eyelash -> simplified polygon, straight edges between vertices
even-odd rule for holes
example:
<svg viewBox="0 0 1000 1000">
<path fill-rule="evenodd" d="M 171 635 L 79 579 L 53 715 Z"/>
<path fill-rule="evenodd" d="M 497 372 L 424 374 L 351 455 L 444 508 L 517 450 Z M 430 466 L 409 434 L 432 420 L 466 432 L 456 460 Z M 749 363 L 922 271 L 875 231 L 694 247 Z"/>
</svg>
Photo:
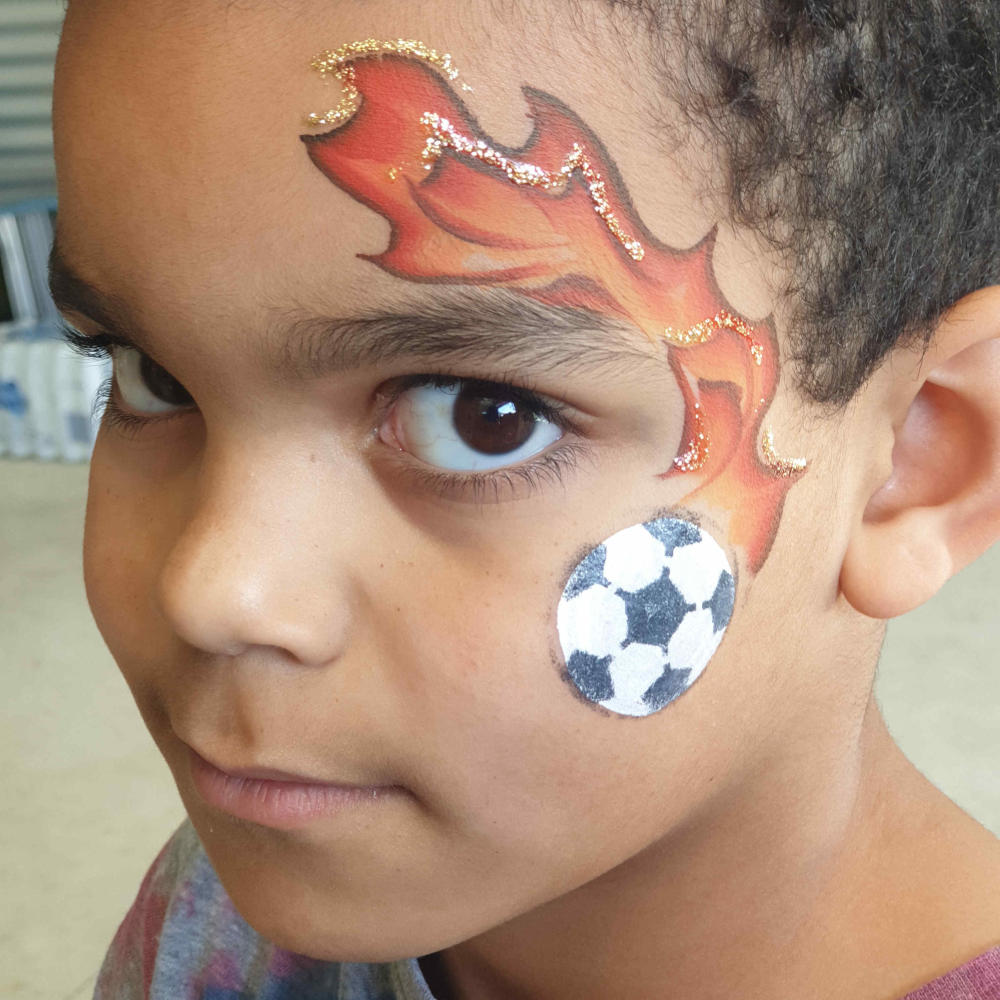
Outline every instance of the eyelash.
<svg viewBox="0 0 1000 1000">
<path fill-rule="evenodd" d="M 560 445 L 520 464 L 480 473 L 455 473 L 407 463 L 404 472 L 415 479 L 421 487 L 435 493 L 457 495 L 476 503 L 498 502 L 517 497 L 519 483 L 525 484 L 530 495 L 548 485 L 563 484 L 563 473 L 574 470 L 582 459 L 590 457 L 589 449 L 578 440 L 561 440 Z M 507 388 L 514 399 L 569 434 L 578 434 L 577 429 L 566 414 L 568 407 L 554 400 L 543 398 L 535 393 L 523 376 L 502 374 L 497 380 L 439 374 L 417 373 L 394 380 L 389 390 L 379 393 L 384 401 L 380 408 L 383 416 L 404 392 L 412 388 L 427 386 L 446 388 L 462 383 L 480 383 Z M 170 420 L 186 411 L 151 418 L 139 417 L 119 407 L 112 394 L 113 377 L 109 377 L 98 390 L 95 409 L 103 403 L 102 418 L 129 439 L 134 438 L 151 424 Z M 62 339 L 76 353 L 86 358 L 111 359 L 114 346 L 137 350 L 131 343 L 109 334 L 84 335 L 61 322 L 60 327 Z M 517 384 L 506 380 L 513 377 L 520 379 Z"/>
<path fill-rule="evenodd" d="M 98 389 L 93 408 L 95 413 L 100 411 L 107 423 L 131 439 L 152 422 L 170 419 L 170 416 L 155 418 L 142 418 L 130 413 L 119 407 L 112 394 L 113 377 L 109 377 Z M 86 335 L 80 333 L 61 322 L 59 326 L 62 339 L 74 352 L 83 357 L 97 359 L 111 359 L 113 346 L 133 347 L 123 341 L 108 334 Z"/>
</svg>

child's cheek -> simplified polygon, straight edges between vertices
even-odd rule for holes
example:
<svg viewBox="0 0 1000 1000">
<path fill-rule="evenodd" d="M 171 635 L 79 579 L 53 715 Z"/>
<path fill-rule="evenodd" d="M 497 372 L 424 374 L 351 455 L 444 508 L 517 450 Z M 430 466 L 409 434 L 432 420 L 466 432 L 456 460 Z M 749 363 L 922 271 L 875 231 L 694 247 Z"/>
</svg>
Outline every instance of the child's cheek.
<svg viewBox="0 0 1000 1000">
<path fill-rule="evenodd" d="M 646 716 L 661 710 L 688 689 L 699 677 L 720 644 L 733 611 L 735 595 L 734 574 L 722 546 L 704 529 L 691 521 L 668 515 L 620 530 L 587 553 L 575 566 L 564 588 L 557 609 L 557 627 L 568 679 L 586 700 L 623 716 Z"/>
</svg>

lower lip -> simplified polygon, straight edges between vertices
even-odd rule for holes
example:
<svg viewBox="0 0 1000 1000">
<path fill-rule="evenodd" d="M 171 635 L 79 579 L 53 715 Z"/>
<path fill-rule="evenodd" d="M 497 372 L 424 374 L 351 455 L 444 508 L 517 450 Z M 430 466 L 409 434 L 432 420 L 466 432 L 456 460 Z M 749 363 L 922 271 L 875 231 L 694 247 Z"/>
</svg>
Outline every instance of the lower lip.
<svg viewBox="0 0 1000 1000">
<path fill-rule="evenodd" d="M 245 778 L 238 778 L 218 769 L 191 749 L 191 773 L 195 787 L 207 803 L 235 817 L 278 829 L 297 829 L 321 819 L 349 810 L 375 806 L 385 799 L 402 791 L 398 786 L 347 787 L 327 784 Z"/>
</svg>

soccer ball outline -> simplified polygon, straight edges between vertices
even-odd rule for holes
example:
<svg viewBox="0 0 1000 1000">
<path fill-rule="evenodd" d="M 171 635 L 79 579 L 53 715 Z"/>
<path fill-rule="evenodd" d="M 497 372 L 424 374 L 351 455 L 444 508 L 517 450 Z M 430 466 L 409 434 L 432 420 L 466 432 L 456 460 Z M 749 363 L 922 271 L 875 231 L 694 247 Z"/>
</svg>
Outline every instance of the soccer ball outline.
<svg viewBox="0 0 1000 1000">
<path fill-rule="evenodd" d="M 702 673 L 721 642 L 732 615 L 735 599 L 735 579 L 725 551 L 707 531 L 691 521 L 672 515 L 625 527 L 594 547 L 577 563 L 564 588 L 557 611 L 557 628 L 568 675 L 584 698 L 620 715 L 645 716 L 661 710 L 687 690 Z"/>
</svg>

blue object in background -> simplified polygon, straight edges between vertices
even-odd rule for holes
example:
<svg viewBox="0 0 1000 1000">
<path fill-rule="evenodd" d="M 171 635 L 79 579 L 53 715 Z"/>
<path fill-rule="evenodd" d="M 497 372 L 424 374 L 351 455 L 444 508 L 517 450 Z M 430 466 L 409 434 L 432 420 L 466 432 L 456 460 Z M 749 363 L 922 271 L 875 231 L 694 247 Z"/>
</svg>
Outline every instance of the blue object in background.
<svg viewBox="0 0 1000 1000">
<path fill-rule="evenodd" d="M 43 460 L 89 461 L 99 421 L 93 413 L 95 399 L 111 368 L 109 360 L 85 359 L 74 353 L 61 337 L 58 313 L 47 289 L 48 257 L 52 242 L 55 200 L 42 198 L 23 201 L 0 211 L 0 302 L 5 307 L 0 319 L 0 455 Z"/>
<path fill-rule="evenodd" d="M 21 391 L 17 383 L 10 381 L 0 382 L 0 408 L 7 411 L 16 416 L 22 416 L 28 411 L 28 399 Z"/>
</svg>

